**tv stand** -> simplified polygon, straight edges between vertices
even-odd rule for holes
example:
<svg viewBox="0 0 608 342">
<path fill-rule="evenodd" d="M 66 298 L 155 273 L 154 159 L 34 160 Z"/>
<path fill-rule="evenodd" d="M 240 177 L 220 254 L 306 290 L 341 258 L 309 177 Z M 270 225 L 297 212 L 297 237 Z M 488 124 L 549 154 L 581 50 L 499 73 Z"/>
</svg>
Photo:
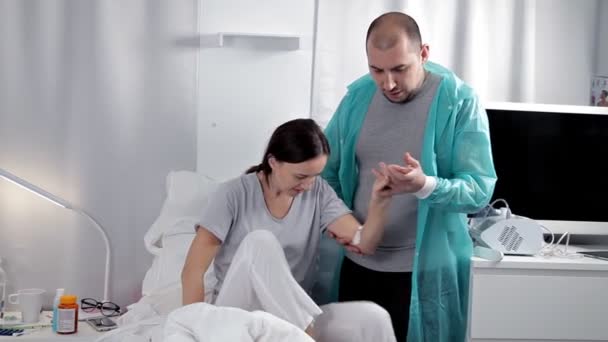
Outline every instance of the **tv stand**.
<svg viewBox="0 0 608 342">
<path fill-rule="evenodd" d="M 519 256 L 505 256 L 501 262 L 493 262 L 475 257 L 471 260 L 471 271 L 469 313 L 469 331 L 470 341 L 479 342 L 586 341 L 608 341 L 608 261 L 583 257 L 574 259 L 555 257 L 550 258 Z M 586 249 L 608 249 L 608 246 L 590 246 Z M 568 250 L 577 250 L 575 246 Z"/>
</svg>

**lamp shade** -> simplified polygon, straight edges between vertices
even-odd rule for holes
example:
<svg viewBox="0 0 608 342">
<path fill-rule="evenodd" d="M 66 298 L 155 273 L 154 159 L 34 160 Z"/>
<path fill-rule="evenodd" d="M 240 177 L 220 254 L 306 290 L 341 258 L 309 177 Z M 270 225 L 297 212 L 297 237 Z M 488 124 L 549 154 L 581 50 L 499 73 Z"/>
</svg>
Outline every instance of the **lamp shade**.
<svg viewBox="0 0 608 342">
<path fill-rule="evenodd" d="M 0 168 L 0 177 L 1 177 L 29 191 L 57 205 L 68 209 L 72 208 L 71 204 L 64 200 L 18 177 L 12 174 L 5 170 Z"/>
</svg>

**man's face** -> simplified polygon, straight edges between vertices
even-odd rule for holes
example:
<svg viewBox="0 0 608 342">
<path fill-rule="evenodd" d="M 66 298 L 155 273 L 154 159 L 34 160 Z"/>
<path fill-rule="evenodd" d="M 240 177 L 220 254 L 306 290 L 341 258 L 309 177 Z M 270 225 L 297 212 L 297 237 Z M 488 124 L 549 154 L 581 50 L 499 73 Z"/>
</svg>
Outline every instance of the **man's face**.
<svg viewBox="0 0 608 342">
<path fill-rule="evenodd" d="M 372 44 L 368 42 L 367 49 L 368 62 L 370 73 L 378 86 L 389 101 L 399 103 L 409 100 L 413 94 L 421 85 L 424 78 L 424 72 L 423 65 L 428 58 L 429 50 L 427 45 L 417 46 L 411 46 L 408 38 L 402 35 L 397 44 L 390 48 L 384 50 L 376 48 Z"/>
</svg>

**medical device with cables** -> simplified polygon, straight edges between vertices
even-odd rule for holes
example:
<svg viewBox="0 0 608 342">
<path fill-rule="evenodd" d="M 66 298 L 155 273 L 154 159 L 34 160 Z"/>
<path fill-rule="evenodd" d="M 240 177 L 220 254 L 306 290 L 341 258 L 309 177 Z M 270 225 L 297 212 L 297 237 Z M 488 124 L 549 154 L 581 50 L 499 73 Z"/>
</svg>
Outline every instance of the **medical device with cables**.
<svg viewBox="0 0 608 342">
<path fill-rule="evenodd" d="M 472 218 L 470 224 L 470 233 L 474 240 L 484 247 L 490 248 L 505 254 L 528 255 L 533 255 L 539 252 L 543 247 L 543 233 L 541 225 L 530 219 L 519 217 L 511 213 L 511 211 L 506 201 L 500 199 L 495 201 L 482 211 L 481 216 Z M 503 202 L 506 206 L 496 210 L 494 206 L 497 202 Z"/>
<path fill-rule="evenodd" d="M 470 219 L 469 224 L 471 236 L 476 243 L 474 252 L 476 256 L 495 261 L 501 260 L 504 255 L 531 255 L 554 256 L 568 256 L 567 248 L 569 241 L 569 234 L 565 233 L 554 245 L 554 234 L 547 228 L 543 226 L 536 221 L 526 217 L 516 215 L 511 212 L 507 202 L 503 199 L 497 199 Z M 556 247 L 567 236 L 565 249 L 559 251 Z M 543 230 L 550 234 L 552 240 L 545 244 Z M 506 206 L 498 209 L 493 206 L 500 201 Z"/>
</svg>

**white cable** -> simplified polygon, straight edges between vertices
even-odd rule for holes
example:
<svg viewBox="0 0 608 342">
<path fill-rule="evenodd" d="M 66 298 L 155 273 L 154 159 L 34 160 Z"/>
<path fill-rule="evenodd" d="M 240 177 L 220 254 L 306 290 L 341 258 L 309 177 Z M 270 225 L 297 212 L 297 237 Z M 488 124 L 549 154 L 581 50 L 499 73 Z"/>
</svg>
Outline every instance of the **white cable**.
<svg viewBox="0 0 608 342">
<path fill-rule="evenodd" d="M 553 232 L 552 235 L 552 242 L 543 248 L 538 254 L 539 256 L 546 257 L 551 257 L 574 258 L 580 258 L 584 256 L 577 253 L 568 252 L 569 243 L 571 234 L 568 232 L 563 233 L 557 242 L 553 243 Z M 559 248 L 560 244 L 565 237 L 566 241 L 564 248 Z M 546 227 L 543 228 L 547 229 Z"/>
<path fill-rule="evenodd" d="M 494 208 L 494 204 L 499 203 L 497 202 L 502 202 L 505 206 L 507 214 L 507 218 L 510 218 L 511 214 L 511 211 L 509 206 L 506 200 L 501 198 L 498 198 L 488 205 L 493 209 L 495 209 L 497 208 Z"/>
<path fill-rule="evenodd" d="M 501 202 L 505 205 L 506 211 L 506 217 L 507 219 L 511 217 L 511 212 L 508 204 L 506 200 L 501 198 L 499 198 L 490 203 L 486 208 L 488 207 L 495 210 L 494 206 L 497 202 Z M 483 223 L 488 216 L 490 211 L 491 210 L 486 210 L 483 216 L 484 217 L 478 218 L 475 217 L 471 219 L 479 219 L 480 221 L 474 226 L 476 227 L 472 227 L 469 229 L 476 230 Z M 469 223 L 471 223 L 471 220 L 469 220 Z"/>
</svg>

